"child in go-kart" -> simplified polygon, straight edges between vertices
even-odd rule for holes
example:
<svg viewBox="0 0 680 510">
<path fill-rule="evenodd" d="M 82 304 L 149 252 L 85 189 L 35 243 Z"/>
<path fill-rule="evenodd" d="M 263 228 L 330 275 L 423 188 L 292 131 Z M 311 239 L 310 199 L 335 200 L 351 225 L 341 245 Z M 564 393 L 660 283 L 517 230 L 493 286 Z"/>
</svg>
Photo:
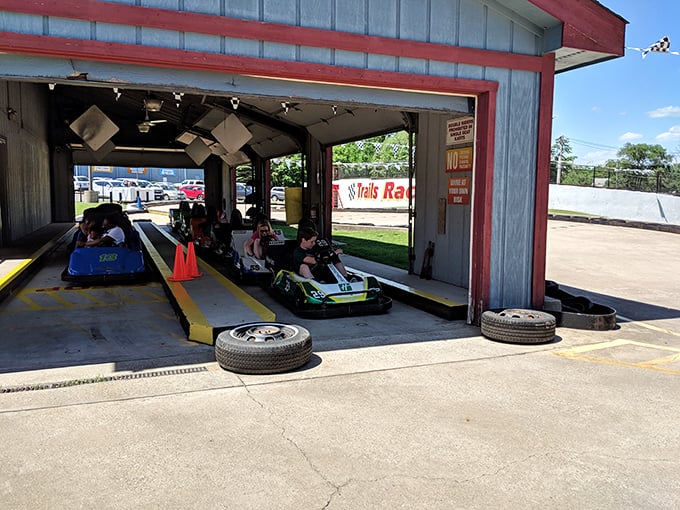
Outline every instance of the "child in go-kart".
<svg viewBox="0 0 680 510">
<path fill-rule="evenodd" d="M 299 245 L 295 250 L 293 254 L 294 267 L 296 272 L 303 277 L 320 281 L 323 277 L 324 267 L 326 263 L 332 263 L 339 270 L 343 277 L 348 278 L 347 272 L 338 255 L 344 252 L 340 249 L 330 249 L 324 252 L 320 252 L 314 248 L 319 234 L 315 230 L 308 228 L 301 228 L 298 234 Z"/>
<path fill-rule="evenodd" d="M 245 241 L 243 247 L 244 253 L 248 256 L 253 256 L 258 259 L 263 259 L 265 258 L 269 242 L 273 240 L 278 240 L 277 236 L 274 232 L 268 219 L 262 218 L 257 223 L 257 227 L 253 233 L 253 235 Z"/>
</svg>

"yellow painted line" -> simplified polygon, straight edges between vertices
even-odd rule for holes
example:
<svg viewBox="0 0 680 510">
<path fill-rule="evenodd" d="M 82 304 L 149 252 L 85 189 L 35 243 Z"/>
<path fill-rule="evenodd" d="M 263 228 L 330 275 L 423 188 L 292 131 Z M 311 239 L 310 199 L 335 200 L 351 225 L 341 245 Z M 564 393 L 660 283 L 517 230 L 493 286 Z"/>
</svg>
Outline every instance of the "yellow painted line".
<svg viewBox="0 0 680 510">
<path fill-rule="evenodd" d="M 188 330 L 187 335 L 188 339 L 211 345 L 213 344 L 213 329 L 205 316 L 188 294 L 181 282 L 170 282 L 166 279 L 172 276 L 172 272 L 156 249 L 140 227 L 138 230 L 148 252 L 178 304 L 184 313 L 188 324 Z"/>
<path fill-rule="evenodd" d="M 364 276 L 373 276 L 382 284 L 388 286 L 395 287 L 401 290 L 447 306 L 467 306 L 467 303 L 460 303 L 447 298 L 435 295 L 428 292 L 417 289 L 408 285 L 371 274 L 351 267 L 347 267 L 348 271 Z"/>
<path fill-rule="evenodd" d="M 24 259 L 5 275 L 0 278 L 0 290 L 7 286 L 27 267 L 42 256 L 46 252 L 52 248 L 59 240 L 68 235 L 78 227 L 75 224 L 73 227 L 57 237 L 53 238 L 36 251 L 28 258 Z"/>
<path fill-rule="evenodd" d="M 676 375 L 680 375 L 680 370 L 670 369 L 658 365 L 668 364 L 676 361 L 680 361 L 680 349 L 639 342 L 628 340 L 619 339 L 611 341 L 574 347 L 570 349 L 554 352 L 555 355 L 570 359 L 586 361 L 615 366 L 622 366 L 649 370 Z M 584 354 L 599 350 L 617 347 L 631 346 L 630 345 L 677 353 L 672 355 L 647 361 L 635 363 L 604 358 Z"/>
<path fill-rule="evenodd" d="M 59 303 L 60 303 L 66 307 L 73 307 L 74 305 L 73 303 L 67 300 L 62 297 L 57 293 L 52 291 L 49 291 L 44 293 Z"/>
<path fill-rule="evenodd" d="M 79 295 L 89 300 L 98 305 L 105 305 L 108 304 L 104 301 L 97 298 L 91 294 L 87 291 L 79 289 L 78 289 L 74 291 Z"/>
<path fill-rule="evenodd" d="M 224 287 L 258 315 L 263 321 L 272 322 L 276 320 L 276 314 L 251 296 L 208 264 L 201 260 L 199 263 L 199 268 L 210 274 Z"/>
<path fill-rule="evenodd" d="M 276 320 L 276 316 L 274 312 L 269 309 L 231 281 L 225 277 L 218 271 L 197 256 L 197 261 L 199 268 L 209 274 L 221 285 L 247 306 L 254 312 L 264 321 L 271 322 Z M 170 241 L 176 245 L 179 242 L 162 229 L 155 228 Z M 185 253 L 187 248 L 183 247 Z"/>
<path fill-rule="evenodd" d="M 30 309 L 34 311 L 42 310 L 43 308 L 28 297 L 25 292 L 21 291 L 17 296 L 18 299 L 22 301 L 29 306 Z"/>
<path fill-rule="evenodd" d="M 671 335 L 680 337 L 680 333 L 674 331 L 659 327 L 643 322 L 630 321 L 631 324 L 639 326 L 653 331 Z"/>
<path fill-rule="evenodd" d="M 680 353 L 648 361 L 638 364 L 645 367 L 650 366 L 662 365 L 671 363 L 680 362 Z"/>
</svg>

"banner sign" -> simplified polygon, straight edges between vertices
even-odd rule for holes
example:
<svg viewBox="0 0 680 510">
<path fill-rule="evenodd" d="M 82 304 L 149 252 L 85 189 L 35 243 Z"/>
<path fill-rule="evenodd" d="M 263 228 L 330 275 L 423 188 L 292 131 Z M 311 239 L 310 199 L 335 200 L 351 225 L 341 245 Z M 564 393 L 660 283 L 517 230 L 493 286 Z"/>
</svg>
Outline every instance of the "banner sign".
<svg viewBox="0 0 680 510">
<path fill-rule="evenodd" d="M 415 185 L 409 190 L 407 178 L 383 179 L 365 179 L 346 179 L 334 180 L 332 184 L 333 196 L 333 207 L 340 208 L 408 208 L 409 196 L 415 196 Z"/>
<path fill-rule="evenodd" d="M 465 205 L 469 204 L 470 196 L 470 177 L 453 177 L 448 179 L 448 203 L 454 205 Z"/>
<path fill-rule="evenodd" d="M 446 172 L 472 171 L 473 153 L 472 147 L 466 147 L 464 148 L 450 149 L 446 151 Z"/>
<path fill-rule="evenodd" d="M 474 117 L 470 116 L 447 120 L 446 145 L 473 143 L 474 139 Z"/>
</svg>

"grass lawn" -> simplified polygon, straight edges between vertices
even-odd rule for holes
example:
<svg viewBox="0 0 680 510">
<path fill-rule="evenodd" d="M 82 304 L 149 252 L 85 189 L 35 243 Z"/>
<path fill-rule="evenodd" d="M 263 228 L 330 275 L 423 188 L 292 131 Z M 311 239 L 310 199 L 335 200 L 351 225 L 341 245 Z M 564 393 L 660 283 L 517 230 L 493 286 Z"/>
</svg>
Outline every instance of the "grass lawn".
<svg viewBox="0 0 680 510">
<path fill-rule="evenodd" d="M 76 217 L 80 215 L 82 215 L 84 210 L 90 208 L 95 207 L 99 204 L 97 203 L 79 202 L 75 202 L 75 215 Z"/>
<path fill-rule="evenodd" d="M 408 270 L 408 264 L 407 231 L 379 229 L 371 230 L 333 230 L 333 241 L 343 243 L 342 249 L 346 254 Z M 295 239 L 297 235 L 297 229 L 293 227 L 276 225 L 275 228 L 280 228 L 288 239 Z"/>
</svg>

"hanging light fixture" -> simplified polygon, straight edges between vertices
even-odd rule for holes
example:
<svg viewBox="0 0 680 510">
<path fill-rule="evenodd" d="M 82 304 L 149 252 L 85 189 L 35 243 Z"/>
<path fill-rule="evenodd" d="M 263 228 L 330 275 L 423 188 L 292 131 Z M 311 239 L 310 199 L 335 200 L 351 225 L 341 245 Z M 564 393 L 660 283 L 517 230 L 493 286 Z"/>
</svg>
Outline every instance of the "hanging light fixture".
<svg viewBox="0 0 680 510">
<path fill-rule="evenodd" d="M 176 107 L 179 108 L 183 97 L 184 93 L 178 92 L 174 92 L 173 95 L 176 103 Z"/>
<path fill-rule="evenodd" d="M 238 97 L 234 96 L 233 98 L 232 96 L 230 101 L 233 108 L 235 110 L 237 109 L 240 103 L 240 99 Z"/>
<path fill-rule="evenodd" d="M 290 103 L 287 101 L 283 101 L 282 103 L 281 101 L 281 106 L 284 110 L 284 113 L 287 115 L 288 112 L 290 107 Z"/>
<path fill-rule="evenodd" d="M 144 99 L 144 106 L 147 111 L 156 112 L 160 111 L 162 107 L 163 100 L 150 96 Z"/>
</svg>

